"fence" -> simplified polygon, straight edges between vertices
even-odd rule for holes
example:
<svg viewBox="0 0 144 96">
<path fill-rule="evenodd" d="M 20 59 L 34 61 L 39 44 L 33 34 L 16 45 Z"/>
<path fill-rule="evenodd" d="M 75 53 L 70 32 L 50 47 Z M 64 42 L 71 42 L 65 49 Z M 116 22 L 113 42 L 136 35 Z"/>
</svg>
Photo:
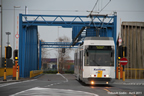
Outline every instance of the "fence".
<svg viewBox="0 0 144 96">
<path fill-rule="evenodd" d="M 125 74 L 126 72 L 125 77 L 127 79 L 144 79 L 144 69 L 136 68 L 125 68 Z"/>
</svg>

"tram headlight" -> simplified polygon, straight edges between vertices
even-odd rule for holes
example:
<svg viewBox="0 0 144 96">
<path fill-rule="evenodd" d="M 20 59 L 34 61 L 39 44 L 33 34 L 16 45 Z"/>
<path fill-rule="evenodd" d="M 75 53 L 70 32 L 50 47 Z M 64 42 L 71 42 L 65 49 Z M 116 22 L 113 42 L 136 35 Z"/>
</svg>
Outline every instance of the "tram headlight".
<svg viewBox="0 0 144 96">
<path fill-rule="evenodd" d="M 108 84 L 108 82 L 105 83 Z"/>
<path fill-rule="evenodd" d="M 94 77 L 93 73 L 91 76 L 92 77 Z"/>
<path fill-rule="evenodd" d="M 106 75 L 106 77 L 109 77 L 109 75 Z"/>
<path fill-rule="evenodd" d="M 91 81 L 91 85 L 95 84 L 94 83 L 94 81 Z"/>
</svg>

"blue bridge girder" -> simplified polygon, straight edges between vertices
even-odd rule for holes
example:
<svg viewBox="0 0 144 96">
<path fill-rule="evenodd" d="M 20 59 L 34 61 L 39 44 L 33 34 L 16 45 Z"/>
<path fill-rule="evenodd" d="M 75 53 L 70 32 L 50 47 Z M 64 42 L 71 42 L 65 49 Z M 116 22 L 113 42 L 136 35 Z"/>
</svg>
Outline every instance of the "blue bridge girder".
<svg viewBox="0 0 144 96">
<path fill-rule="evenodd" d="M 72 42 L 41 42 L 41 48 L 76 48 L 78 47 L 74 47 L 70 46 L 72 45 Z M 77 46 L 82 43 L 76 43 L 75 46 Z"/>
<path fill-rule="evenodd" d="M 45 26 L 59 26 L 71 28 L 74 26 L 90 26 L 90 27 L 94 25 L 90 23 L 92 22 L 90 20 L 91 18 L 87 16 L 78 16 L 62 15 L 32 15 L 20 14 L 23 18 L 23 20 L 22 25 L 25 26 L 25 25 L 28 26 L 34 25 Z M 101 26 L 106 27 L 113 27 L 113 23 L 111 23 L 112 19 L 114 18 L 114 16 L 102 15 L 95 15 L 97 16 L 93 16 L 93 23 L 94 23 L 96 27 L 101 27 L 100 23 L 103 23 L 103 25 Z M 26 19 L 29 17 L 35 17 L 35 20 L 30 20 Z M 106 22 L 103 22 L 102 18 L 103 20 L 103 18 L 108 19 L 110 19 Z M 52 20 L 48 20 L 48 18 L 54 19 Z M 72 19 L 70 20 L 66 19 L 68 18 Z M 97 20 L 97 21 L 94 20 L 98 19 Z M 41 20 L 38 20 L 39 19 Z"/>
<path fill-rule="evenodd" d="M 88 22 L 77 22 L 79 21 L 75 22 L 65 21 L 66 22 L 60 21 L 54 21 L 56 22 L 48 21 L 46 22 L 40 21 L 31 22 L 33 21 L 27 21 L 29 22 L 23 22 L 23 25 L 31 26 L 32 25 L 46 26 L 61 26 L 67 28 L 72 28 L 74 26 L 88 26 L 93 27 L 94 25 L 90 24 L 90 22 L 86 21 Z M 113 23 L 108 23 L 110 24 L 106 23 L 103 23 L 103 27 L 113 27 Z M 95 27 L 100 27 L 102 26 L 98 23 L 100 22 L 94 22 L 95 24 Z"/>
</svg>

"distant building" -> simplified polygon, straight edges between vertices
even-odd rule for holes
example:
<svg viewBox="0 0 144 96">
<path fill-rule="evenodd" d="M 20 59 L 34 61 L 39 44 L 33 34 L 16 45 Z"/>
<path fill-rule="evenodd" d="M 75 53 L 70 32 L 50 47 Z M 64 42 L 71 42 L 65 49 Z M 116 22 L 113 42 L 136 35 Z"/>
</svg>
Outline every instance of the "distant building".
<svg viewBox="0 0 144 96">
<path fill-rule="evenodd" d="M 42 58 L 42 68 L 45 69 L 57 69 L 57 58 Z M 66 62 L 70 63 L 74 63 L 74 60 L 66 60 Z M 66 69 L 70 69 L 70 65 L 66 65 L 65 68 Z"/>
<path fill-rule="evenodd" d="M 51 63 L 57 63 L 57 58 L 42 58 L 42 62 L 44 63 L 48 63 L 46 62 Z M 74 60 L 65 60 L 70 63 L 74 63 Z"/>
</svg>

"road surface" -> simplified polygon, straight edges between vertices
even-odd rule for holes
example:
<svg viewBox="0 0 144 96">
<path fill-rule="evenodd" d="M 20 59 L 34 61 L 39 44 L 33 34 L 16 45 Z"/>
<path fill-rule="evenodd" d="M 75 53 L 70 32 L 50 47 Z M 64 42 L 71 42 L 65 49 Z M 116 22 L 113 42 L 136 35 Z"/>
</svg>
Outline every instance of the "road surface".
<svg viewBox="0 0 144 96">
<path fill-rule="evenodd" d="M 144 96 L 144 85 L 128 85 L 120 84 L 102 85 L 93 85 L 95 86 L 87 85 L 83 84 L 85 83 L 79 82 L 78 82 L 73 74 L 45 74 L 40 77 L 36 79 L 34 79 L 18 82 L 6 83 L 0 84 L 0 96 Z"/>
</svg>

